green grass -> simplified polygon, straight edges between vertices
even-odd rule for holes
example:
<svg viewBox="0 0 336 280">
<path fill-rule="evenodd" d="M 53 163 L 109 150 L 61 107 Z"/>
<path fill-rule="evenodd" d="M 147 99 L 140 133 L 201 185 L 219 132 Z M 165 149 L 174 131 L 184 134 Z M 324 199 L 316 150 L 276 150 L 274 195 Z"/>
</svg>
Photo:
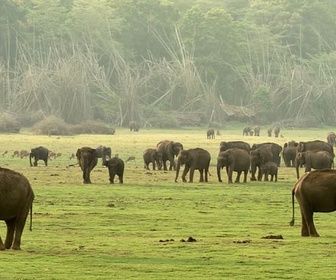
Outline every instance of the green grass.
<svg viewBox="0 0 336 280">
<path fill-rule="evenodd" d="M 36 197 L 34 202 L 33 229 L 31 233 L 26 226 L 22 239 L 21 251 L 0 251 L 0 279 L 301 279 L 331 279 L 334 275 L 336 224 L 334 214 L 315 214 L 315 223 L 321 238 L 304 238 L 300 236 L 301 222 L 299 208 L 296 202 L 296 223 L 294 227 L 288 226 L 291 219 L 291 190 L 295 180 L 295 169 L 282 166 L 279 170 L 279 179 L 278 183 L 264 182 L 252 182 L 228 185 L 223 171 L 223 184 L 217 181 L 215 165 L 220 141 L 245 139 L 249 143 L 272 141 L 282 144 L 290 140 L 324 140 L 328 129 L 282 131 L 284 138 L 250 137 L 241 137 L 241 128 L 232 127 L 222 131 L 222 135 L 213 140 L 206 139 L 205 129 L 171 130 L 141 130 L 137 134 L 121 128 L 114 136 L 99 135 L 61 136 L 37 136 L 26 132 L 16 135 L 0 135 L 0 153 L 8 149 L 8 154 L 0 159 L 1 165 L 21 172 L 31 181 Z M 212 157 L 209 183 L 174 183 L 174 172 L 153 171 L 147 172 L 143 169 L 142 151 L 165 139 L 181 141 L 187 149 L 199 146 L 209 150 Z M 99 163 L 92 173 L 92 185 L 83 185 L 80 168 L 67 165 L 77 162 L 68 156 L 82 146 L 96 147 L 101 144 L 111 146 L 113 154 L 118 153 L 123 160 L 132 155 L 136 157 L 136 162 L 126 163 L 124 184 L 109 185 L 107 169 Z M 38 168 L 30 167 L 27 159 L 11 158 L 14 150 L 28 149 L 43 145 L 56 152 L 62 152 L 62 157 L 50 162 L 49 167 L 44 167 L 40 161 Z M 284 239 L 275 240 L 261 238 L 269 234 L 282 235 Z M 0 232 L 3 239 L 5 234 L 5 223 L 0 223 Z M 195 238 L 197 242 L 180 242 L 191 236 Z M 263 128 L 262 135 L 267 134 Z"/>
</svg>

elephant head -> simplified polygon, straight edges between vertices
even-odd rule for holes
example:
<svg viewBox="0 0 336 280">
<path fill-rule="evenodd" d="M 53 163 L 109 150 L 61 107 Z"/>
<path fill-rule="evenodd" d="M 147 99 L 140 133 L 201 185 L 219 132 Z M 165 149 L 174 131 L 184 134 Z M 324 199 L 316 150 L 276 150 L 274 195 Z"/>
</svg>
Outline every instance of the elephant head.
<svg viewBox="0 0 336 280">
<path fill-rule="evenodd" d="M 98 158 L 98 154 L 96 150 L 88 147 L 84 147 L 82 148 L 77 150 L 76 155 L 79 164 L 83 172 L 83 184 L 87 184 L 91 183 L 90 177 L 90 173 L 93 168 L 97 165 Z"/>
<path fill-rule="evenodd" d="M 297 179 L 299 179 L 299 167 L 304 165 L 306 162 L 305 152 L 298 152 L 296 156 L 295 161 L 296 169 Z"/>
<path fill-rule="evenodd" d="M 187 150 L 181 150 L 178 156 L 177 160 L 176 173 L 175 182 L 177 182 L 177 179 L 179 174 L 180 166 L 186 164 L 190 164 L 192 160 L 193 160 L 191 155 L 189 151 Z"/>
</svg>

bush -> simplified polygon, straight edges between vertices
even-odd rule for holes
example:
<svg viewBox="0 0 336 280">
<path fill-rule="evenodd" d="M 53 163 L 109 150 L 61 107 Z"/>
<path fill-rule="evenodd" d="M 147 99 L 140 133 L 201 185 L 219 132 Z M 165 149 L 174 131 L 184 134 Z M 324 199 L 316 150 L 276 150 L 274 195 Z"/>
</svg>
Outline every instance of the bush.
<svg viewBox="0 0 336 280">
<path fill-rule="evenodd" d="M 9 133 L 19 133 L 20 129 L 21 129 L 21 125 L 17 118 L 14 115 L 6 113 L 3 113 L 0 117 L 0 132 Z"/>
<path fill-rule="evenodd" d="M 52 135 L 69 135 L 70 133 L 70 125 L 64 122 L 62 119 L 55 116 L 50 116 L 44 119 L 45 120 L 40 121 L 33 126 L 33 132 L 34 130 L 37 134 Z"/>
<path fill-rule="evenodd" d="M 115 129 L 106 124 L 99 120 L 88 120 L 76 125 L 73 125 L 71 129 L 74 134 L 115 134 Z"/>
</svg>

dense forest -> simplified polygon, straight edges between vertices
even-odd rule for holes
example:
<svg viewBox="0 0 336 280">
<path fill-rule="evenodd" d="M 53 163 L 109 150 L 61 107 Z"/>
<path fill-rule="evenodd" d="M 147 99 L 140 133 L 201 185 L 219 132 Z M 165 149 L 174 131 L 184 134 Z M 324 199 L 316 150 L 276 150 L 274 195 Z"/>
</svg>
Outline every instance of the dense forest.
<svg viewBox="0 0 336 280">
<path fill-rule="evenodd" d="M 98 120 L 118 126 L 125 126 L 132 120 L 137 120 L 142 126 L 165 127 L 177 127 L 183 125 L 220 125 L 229 120 L 246 121 L 261 124 L 277 123 L 290 126 L 327 124 L 332 125 L 336 123 L 336 0 L 115 0 L 0 0 L 0 114 L 14 114 L 26 125 L 40 118 L 55 116 L 67 123 L 76 124 L 86 121 Z"/>
</svg>

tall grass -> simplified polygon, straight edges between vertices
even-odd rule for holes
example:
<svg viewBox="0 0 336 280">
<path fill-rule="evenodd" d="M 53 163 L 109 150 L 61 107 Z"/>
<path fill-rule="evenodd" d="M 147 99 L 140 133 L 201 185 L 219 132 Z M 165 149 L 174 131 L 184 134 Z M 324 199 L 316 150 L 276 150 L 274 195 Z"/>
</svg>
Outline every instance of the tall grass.
<svg viewBox="0 0 336 280">
<path fill-rule="evenodd" d="M 167 130 L 142 129 L 137 134 L 123 129 L 117 131 L 116 135 L 39 136 L 24 132 L 20 134 L 0 136 L 1 155 L 5 149 L 9 152 L 0 158 L 1 165 L 21 172 L 30 180 L 36 196 L 33 212 L 33 231 L 24 230 L 21 251 L 0 251 L 0 273 L 2 279 L 244 279 L 327 279 L 334 275 L 336 223 L 332 214 L 315 214 L 315 223 L 321 238 L 301 238 L 300 233 L 300 214 L 298 204 L 295 205 L 296 223 L 294 227 L 289 226 L 291 215 L 291 189 L 295 180 L 295 169 L 280 166 L 278 183 L 266 182 L 252 182 L 227 185 L 225 173 L 221 184 L 216 177 L 215 166 L 220 141 L 242 139 L 241 127 L 228 126 L 216 140 L 206 139 L 205 129 Z M 174 172 L 147 171 L 143 168 L 142 153 L 146 148 L 155 146 L 157 142 L 164 139 L 180 140 L 187 149 L 199 146 L 209 150 L 212 156 L 210 183 L 198 183 L 198 173 L 194 184 L 174 182 Z M 136 157 L 135 162 L 126 163 L 124 184 L 109 185 L 107 169 L 99 161 L 91 176 L 93 185 L 83 185 L 80 167 L 68 165 L 76 163 L 68 156 L 82 146 L 96 147 L 100 144 L 110 146 L 113 154 L 118 153 L 123 160 L 132 155 Z M 28 159 L 18 159 L 11 156 L 15 149 L 28 149 L 42 144 L 55 152 L 61 152 L 62 156 L 50 162 L 48 166 L 29 167 Z M 261 137 L 243 137 L 250 144 L 271 141 L 281 144 L 290 140 L 325 139 L 326 132 L 331 128 L 310 130 L 294 130 L 282 131 L 283 138 L 268 138 L 264 127 Z M 284 239 L 262 239 L 269 234 L 282 235 Z M 4 222 L 0 228 L 3 239 L 5 234 Z M 184 242 L 190 237 L 196 238 L 196 242 Z"/>
</svg>

